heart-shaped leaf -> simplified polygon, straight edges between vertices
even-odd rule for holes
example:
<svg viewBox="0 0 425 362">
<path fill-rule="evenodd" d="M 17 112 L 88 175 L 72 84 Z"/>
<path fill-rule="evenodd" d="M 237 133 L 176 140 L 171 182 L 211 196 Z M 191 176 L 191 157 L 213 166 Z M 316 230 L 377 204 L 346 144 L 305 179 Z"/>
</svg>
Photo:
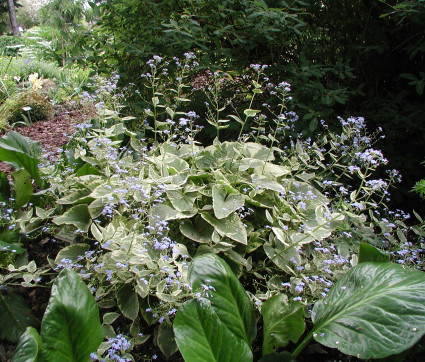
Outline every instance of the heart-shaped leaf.
<svg viewBox="0 0 425 362">
<path fill-rule="evenodd" d="M 176 343 L 174 334 L 172 326 L 165 323 L 161 323 L 158 328 L 156 335 L 156 343 L 160 349 L 163 354 L 168 358 L 175 353 L 179 349 Z"/>
<path fill-rule="evenodd" d="M 123 315 L 132 320 L 135 320 L 138 314 L 139 310 L 139 305 L 138 296 L 134 290 L 130 285 L 126 284 L 119 289 L 116 294 L 118 305 Z"/>
<path fill-rule="evenodd" d="M 236 337 L 222 322 L 211 306 L 209 301 L 202 298 L 200 301 L 192 300 L 185 302 L 180 308 L 176 315 L 173 326 L 176 342 L 183 357 L 186 362 L 194 362 L 198 361 L 211 362 L 228 362 L 241 361 L 248 362 L 253 360 L 252 353 L 247 343 L 243 340 Z"/>
<path fill-rule="evenodd" d="M 414 345 L 425 334 L 425 274 L 419 271 L 405 269 L 401 266 L 390 263 L 365 263 L 358 265 L 345 274 L 332 288 L 325 299 L 317 302 L 313 309 L 313 321 L 315 325 L 311 333 L 318 342 L 333 348 L 337 348 L 345 354 L 354 355 L 362 359 L 381 358 L 404 351 Z"/>
<path fill-rule="evenodd" d="M 252 304 L 244 288 L 225 261 L 216 255 L 209 253 L 194 258 L 189 271 L 189 280 L 194 291 L 200 288 L 208 289 L 208 293 L 211 297 L 212 307 L 220 319 L 229 330 L 239 338 L 245 340 L 250 346 L 256 335 L 256 323 L 254 311 Z"/>
<path fill-rule="evenodd" d="M 51 296 L 42 321 L 41 333 L 43 345 L 40 360 L 47 361 L 88 361 L 90 353 L 96 351 L 103 339 L 103 331 L 100 323 L 98 307 L 94 298 L 85 284 L 73 270 L 63 269 L 56 279 L 52 287 Z"/>
<path fill-rule="evenodd" d="M 192 240 L 196 241 L 200 243 L 206 243 L 211 242 L 214 229 L 211 225 L 201 218 L 202 217 L 197 216 L 193 222 L 190 220 L 184 220 L 180 222 L 179 228 L 181 233 L 188 238 Z"/>
<path fill-rule="evenodd" d="M 265 301 L 261 309 L 264 323 L 264 332 L 263 347 L 262 351 L 263 355 L 275 352 L 276 348 L 288 346 L 289 341 L 296 343 L 303 333 L 305 328 L 304 317 L 304 309 L 300 302 L 295 302 L 288 303 L 287 295 L 279 294 Z"/>
<path fill-rule="evenodd" d="M 41 351 L 42 343 L 41 338 L 37 331 L 32 327 L 27 327 L 26 331 L 22 335 L 17 346 L 13 356 L 11 362 L 34 362 L 38 361 L 38 356 L 40 349 Z"/>
<path fill-rule="evenodd" d="M 229 188 L 224 185 L 214 185 L 212 189 L 213 207 L 215 216 L 219 219 L 225 218 L 238 209 L 244 206 L 244 196 L 241 194 L 236 192 L 234 193 L 229 193 Z"/>
<path fill-rule="evenodd" d="M 226 218 L 222 219 L 217 219 L 212 213 L 206 212 L 201 213 L 202 218 L 214 227 L 218 234 L 225 236 L 231 239 L 243 244 L 247 245 L 247 233 L 245 228 L 242 222 L 239 217 L 235 214 L 230 215 Z"/>
<path fill-rule="evenodd" d="M 91 219 L 87 204 L 82 204 L 74 206 L 62 215 L 54 219 L 53 222 L 57 225 L 67 224 L 76 226 L 80 230 L 84 230 L 82 231 L 87 232 L 89 228 L 91 223 Z"/>
</svg>

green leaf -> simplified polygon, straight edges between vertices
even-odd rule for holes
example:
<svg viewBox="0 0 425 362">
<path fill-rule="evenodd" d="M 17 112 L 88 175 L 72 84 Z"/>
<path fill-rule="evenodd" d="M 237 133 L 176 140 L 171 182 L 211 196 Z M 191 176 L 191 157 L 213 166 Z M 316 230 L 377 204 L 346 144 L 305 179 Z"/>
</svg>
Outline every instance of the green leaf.
<svg viewBox="0 0 425 362">
<path fill-rule="evenodd" d="M 62 215 L 52 220 L 56 225 L 60 225 L 67 224 L 76 226 L 79 230 L 83 230 L 84 232 L 88 232 L 91 223 L 91 219 L 88 207 L 86 204 L 76 205 L 67 211 Z"/>
<path fill-rule="evenodd" d="M 32 177 L 40 188 L 43 188 L 44 183 L 41 179 L 38 168 L 38 166 L 42 150 L 38 142 L 36 142 L 27 137 L 25 137 L 14 131 L 9 131 L 0 141 L 0 160 L 6 162 L 12 163 L 16 167 L 23 167 Z"/>
<path fill-rule="evenodd" d="M 12 342 L 17 342 L 28 326 L 37 327 L 37 321 L 29 315 L 30 310 L 27 306 L 25 299 L 21 295 L 13 294 L 12 293 L 4 295 L 0 293 L 0 318 L 1 322 L 0 331 L 0 339 L 6 339 Z"/>
<path fill-rule="evenodd" d="M 10 187 L 6 172 L 0 171 L 0 201 L 8 203 L 11 195 L 10 192 Z"/>
<path fill-rule="evenodd" d="M 244 206 L 244 197 L 242 194 L 235 192 L 229 193 L 230 187 L 226 187 L 226 185 L 214 185 L 212 189 L 213 207 L 215 216 L 219 219 L 222 219 L 227 217 L 238 209 Z"/>
<path fill-rule="evenodd" d="M 85 252 L 89 250 L 90 246 L 88 244 L 80 243 L 75 243 L 77 244 L 72 244 L 66 247 L 65 247 L 59 251 L 55 259 L 55 264 L 60 264 L 62 259 L 69 259 L 73 261 L 73 262 L 77 261 L 78 257 L 80 256 L 84 256 Z"/>
<path fill-rule="evenodd" d="M 119 313 L 111 312 L 109 313 L 105 313 L 103 316 L 103 324 L 104 324 L 108 325 L 113 323 L 120 315 Z"/>
<path fill-rule="evenodd" d="M 419 271 L 405 269 L 401 266 L 389 263 L 361 263 L 348 272 L 333 286 L 325 299 L 316 303 L 313 309 L 313 321 L 315 325 L 312 332 L 315 339 L 328 347 L 337 348 L 343 353 L 356 356 L 361 359 L 380 358 L 399 353 L 413 346 L 425 334 L 425 274 Z"/>
<path fill-rule="evenodd" d="M 202 218 L 214 227 L 218 234 L 225 236 L 242 244 L 247 245 L 247 233 L 245 227 L 240 219 L 237 214 L 232 214 L 226 218 L 220 220 L 215 218 L 213 214 L 206 212 L 201 213 Z"/>
<path fill-rule="evenodd" d="M 195 290 L 202 288 L 202 285 L 208 285 L 213 287 L 213 289 L 208 289 L 208 293 L 211 297 L 212 308 L 217 314 L 220 319 L 229 330 L 239 338 L 244 339 L 250 346 L 256 335 L 256 323 L 254 311 L 252 304 L 245 290 L 226 262 L 215 254 L 208 253 L 194 258 L 189 271 L 189 278 L 191 286 Z"/>
<path fill-rule="evenodd" d="M 245 108 L 244 113 L 247 117 L 253 117 L 257 114 L 261 112 L 260 110 L 246 109 Z"/>
<path fill-rule="evenodd" d="M 66 205 L 88 203 L 92 202 L 94 199 L 93 197 L 89 196 L 91 192 L 89 189 L 84 188 L 82 189 L 78 189 L 77 191 L 70 193 L 56 201 L 58 204 L 62 204 Z"/>
<path fill-rule="evenodd" d="M 359 252 L 359 258 L 358 263 L 369 262 L 390 262 L 390 261 L 389 257 L 381 252 L 376 248 L 369 244 L 365 243 L 360 243 Z"/>
<path fill-rule="evenodd" d="M 214 229 L 211 225 L 201 218 L 202 217 L 197 216 L 193 221 L 189 220 L 183 220 L 179 225 L 180 232 L 186 237 L 194 241 L 201 243 L 206 243 L 211 242 Z"/>
<path fill-rule="evenodd" d="M 76 176 L 94 175 L 102 175 L 100 171 L 95 167 L 87 163 L 84 164 L 84 165 L 79 168 L 76 172 Z"/>
<path fill-rule="evenodd" d="M 280 347 L 286 347 L 289 343 L 289 341 L 296 343 L 303 333 L 305 329 L 304 316 L 304 309 L 300 302 L 294 302 L 288 303 L 288 297 L 282 293 L 271 298 L 264 302 L 261 311 L 264 323 L 264 332 L 263 347 L 262 351 L 263 355 L 275 352 L 276 349 Z"/>
<path fill-rule="evenodd" d="M 15 207 L 17 210 L 29 202 L 34 191 L 29 173 L 24 169 L 20 169 L 12 174 L 14 181 L 15 203 Z"/>
<path fill-rule="evenodd" d="M 167 191 L 167 195 L 171 203 L 176 210 L 184 212 L 185 211 L 191 211 L 197 207 L 193 206 L 197 196 L 197 193 L 184 193 L 180 191 L 175 191 L 169 190 L 171 191 Z"/>
<path fill-rule="evenodd" d="M 89 354 L 96 351 L 103 339 L 103 331 L 100 323 L 98 307 L 94 298 L 85 284 L 73 270 L 63 269 L 53 284 L 50 299 L 42 322 L 41 333 L 43 344 L 40 361 L 89 361 Z"/>
<path fill-rule="evenodd" d="M 185 212 L 181 212 L 168 205 L 164 204 L 156 204 L 152 209 L 152 215 L 159 219 L 164 221 L 178 219 L 189 218 L 193 216 L 197 213 L 196 209 L 189 211 Z"/>
<path fill-rule="evenodd" d="M 248 362 L 253 360 L 252 353 L 248 345 L 245 341 L 238 338 L 226 328 L 212 308 L 208 300 L 202 298 L 199 303 L 197 300 L 191 300 L 184 303 L 179 309 L 174 320 L 173 326 L 176 342 L 183 357 L 186 362 L 195 362 L 199 361 L 208 362 L 228 362 L 241 361 Z"/>
<path fill-rule="evenodd" d="M 41 350 L 42 344 L 41 338 L 37 331 L 32 327 L 27 327 L 26 331 L 21 335 L 20 339 L 13 356 L 11 362 L 38 362 L 38 357 L 39 351 Z"/>
<path fill-rule="evenodd" d="M 167 359 L 177 351 L 178 347 L 176 343 L 172 326 L 165 323 L 163 323 L 158 326 L 156 337 L 156 342 L 161 351 L 166 357 Z"/>
<path fill-rule="evenodd" d="M 123 315 L 132 320 L 135 320 L 139 312 L 139 306 L 138 295 L 130 285 L 125 284 L 117 291 L 116 296 L 118 305 Z"/>
</svg>

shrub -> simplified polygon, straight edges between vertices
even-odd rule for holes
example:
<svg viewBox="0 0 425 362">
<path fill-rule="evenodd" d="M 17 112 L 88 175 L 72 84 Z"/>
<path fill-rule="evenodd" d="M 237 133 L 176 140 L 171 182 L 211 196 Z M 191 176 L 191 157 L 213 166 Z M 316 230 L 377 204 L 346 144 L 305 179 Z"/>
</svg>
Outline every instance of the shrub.
<svg viewBox="0 0 425 362">
<path fill-rule="evenodd" d="M 52 114 L 52 107 L 49 100 L 39 92 L 35 91 L 25 91 L 21 93 L 16 93 L 7 99 L 0 107 L 0 123 L 2 128 L 6 128 L 6 125 L 15 123 L 16 122 L 24 122 L 26 123 L 30 121 L 34 122 L 47 119 Z"/>
</svg>

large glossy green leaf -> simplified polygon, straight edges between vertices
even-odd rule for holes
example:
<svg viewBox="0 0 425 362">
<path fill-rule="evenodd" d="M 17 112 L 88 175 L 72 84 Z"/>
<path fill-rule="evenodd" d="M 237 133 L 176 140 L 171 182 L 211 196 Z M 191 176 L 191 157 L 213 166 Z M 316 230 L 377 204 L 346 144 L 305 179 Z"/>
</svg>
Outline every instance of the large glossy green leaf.
<svg viewBox="0 0 425 362">
<path fill-rule="evenodd" d="M 360 243 L 359 252 L 359 258 L 358 262 L 360 263 L 367 262 L 390 262 L 390 260 L 388 256 L 384 254 L 372 245 L 365 243 Z"/>
<path fill-rule="evenodd" d="M 41 352 L 41 360 L 50 362 L 81 361 L 81 362 L 90 360 L 89 356 L 91 352 L 95 352 L 103 339 L 103 330 L 99 318 L 99 313 L 97 305 L 94 298 L 85 284 L 74 271 L 63 269 L 52 286 L 51 296 L 42 322 L 41 333 L 43 345 Z"/>
<path fill-rule="evenodd" d="M 325 299 L 318 302 L 313 309 L 313 321 L 315 325 L 312 332 L 315 339 L 326 346 L 337 348 L 344 353 L 363 359 L 376 358 L 381 358 L 404 351 L 414 345 L 425 333 L 425 274 L 419 271 L 406 269 L 399 265 L 388 263 L 361 263 L 344 275 L 332 288 Z"/>
<path fill-rule="evenodd" d="M 213 214 L 206 212 L 201 213 L 202 218 L 214 227 L 218 234 L 225 236 L 231 239 L 243 244 L 247 245 L 247 233 L 245 228 L 240 218 L 236 214 L 232 214 L 227 217 L 223 219 L 217 219 Z"/>
<path fill-rule="evenodd" d="M 199 361 L 208 362 L 228 362 L 241 361 L 248 362 L 253 360 L 252 353 L 247 343 L 243 340 L 236 337 L 224 324 L 211 306 L 209 301 L 202 298 L 200 301 L 194 300 L 187 301 L 182 305 L 177 313 L 173 326 L 176 342 L 183 357 L 186 362 L 195 362 Z"/>
<path fill-rule="evenodd" d="M 39 351 L 41 350 L 42 344 L 41 338 L 37 331 L 32 327 L 28 327 L 21 337 L 15 351 L 11 362 L 37 362 L 38 360 Z"/>
<path fill-rule="evenodd" d="M 209 253 L 194 258 L 189 271 L 189 280 L 194 291 L 205 286 L 210 286 L 213 288 L 208 288 L 208 293 L 211 297 L 212 307 L 226 327 L 239 338 L 244 339 L 250 346 L 256 335 L 256 323 L 254 311 L 252 304 L 245 290 L 226 262 L 216 255 Z"/>
<path fill-rule="evenodd" d="M 74 206 L 62 215 L 52 220 L 57 225 L 67 224 L 76 226 L 79 229 L 87 232 L 90 226 L 91 222 L 91 217 L 88 208 L 87 204 L 83 204 Z"/>
<path fill-rule="evenodd" d="M 214 185 L 212 189 L 212 193 L 213 205 L 214 213 L 217 219 L 222 219 L 227 217 L 238 209 L 244 206 L 244 197 L 242 194 L 235 192 L 231 192 L 231 188 L 224 185 Z"/>
<path fill-rule="evenodd" d="M 38 168 L 39 160 L 42 150 L 38 142 L 36 142 L 27 137 L 25 137 L 14 131 L 9 131 L 0 141 L 0 160 L 11 163 L 18 167 L 23 167 L 32 177 L 40 188 L 43 188 L 44 183 L 41 179 Z"/>
<path fill-rule="evenodd" d="M 10 293 L 3 296 L 0 292 L 0 338 L 8 340 L 12 342 L 17 342 L 22 334 L 28 326 L 37 327 L 37 321 L 29 315 L 29 309 L 23 297 L 19 295 Z"/>
<path fill-rule="evenodd" d="M 262 353 L 265 355 L 275 352 L 276 348 L 287 346 L 290 341 L 296 343 L 303 333 L 305 329 L 304 314 L 303 306 L 298 302 L 293 302 L 289 303 L 287 296 L 282 293 L 271 298 L 264 302 L 261 311 L 263 317 L 264 327 L 264 336 Z"/>
</svg>

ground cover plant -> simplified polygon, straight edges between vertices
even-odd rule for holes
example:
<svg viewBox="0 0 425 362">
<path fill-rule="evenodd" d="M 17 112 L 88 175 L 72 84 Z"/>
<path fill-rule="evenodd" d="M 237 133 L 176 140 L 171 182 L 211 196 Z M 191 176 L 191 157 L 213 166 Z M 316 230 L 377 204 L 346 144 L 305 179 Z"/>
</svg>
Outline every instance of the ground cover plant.
<svg viewBox="0 0 425 362">
<path fill-rule="evenodd" d="M 191 111 L 190 69 L 197 66 L 194 53 L 186 53 L 182 59 L 166 59 L 156 56 L 147 62 L 148 71 L 141 76 L 146 88 L 140 93 L 148 105 L 141 119 L 120 116 L 122 96 L 116 89 L 117 76 L 103 82 L 102 88 L 82 94 L 81 102 L 95 102 L 99 114 L 89 122 L 80 125 L 59 159 L 53 163 L 41 158 L 40 146 L 14 132 L 7 133 L 0 143 L 0 159 L 15 166 L 12 182 L 1 173 L 2 220 L 1 231 L 2 241 L 0 314 L 13 322 L 2 328 L 2 337 L 18 344 L 13 360 L 41 360 L 53 350 L 69 352 L 53 354 L 48 358 L 64 358 L 72 353 L 77 360 L 146 360 L 176 357 L 178 349 L 186 361 L 205 360 L 251 360 L 295 360 L 311 340 L 363 359 L 380 358 L 408 352 L 423 336 L 424 282 L 422 248 L 424 230 L 421 225 L 411 228 L 405 224 L 410 215 L 387 208 L 391 187 L 400 181 L 398 171 L 389 171 L 386 179 L 375 178 L 376 171 L 388 162 L 373 145 L 380 133 L 369 134 L 363 117 L 339 118 L 339 132 L 331 131 L 324 120 L 319 123 L 322 130 L 314 140 L 297 133 L 297 115 L 288 109 L 291 100 L 291 86 L 285 82 L 272 83 L 264 73 L 265 65 L 252 65 L 235 95 L 235 105 L 221 105 L 220 86 L 230 76 L 212 72 L 207 110 L 203 115 Z M 35 329 L 40 321 L 29 317 L 21 289 L 49 287 L 54 279 L 51 297 L 42 321 L 40 337 Z M 86 329 L 76 340 L 76 322 L 88 308 L 97 332 L 101 322 L 104 342 L 96 332 L 88 343 Z M 43 239 L 56 248 L 46 261 L 31 260 L 31 249 Z M 212 144 L 201 144 L 203 127 L 213 127 L 216 137 Z M 257 96 L 276 98 L 251 109 Z M 225 133 L 230 122 L 238 124 L 232 140 Z M 70 296 L 66 284 L 72 285 L 81 297 Z M 65 310 L 70 319 L 60 320 L 58 310 Z"/>
</svg>

